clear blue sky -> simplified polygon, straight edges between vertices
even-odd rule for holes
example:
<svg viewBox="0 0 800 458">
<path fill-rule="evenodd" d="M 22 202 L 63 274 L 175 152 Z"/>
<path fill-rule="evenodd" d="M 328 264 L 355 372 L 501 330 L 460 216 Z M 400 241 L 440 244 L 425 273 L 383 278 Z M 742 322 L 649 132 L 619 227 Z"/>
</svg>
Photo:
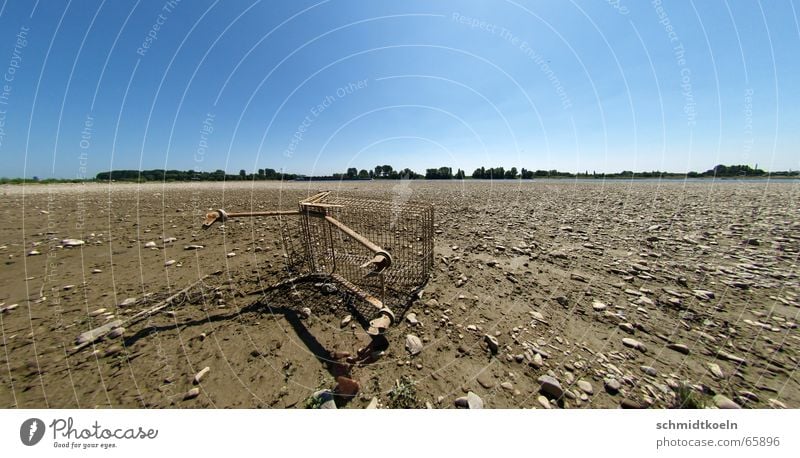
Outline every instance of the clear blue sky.
<svg viewBox="0 0 800 458">
<path fill-rule="evenodd" d="M 44 1 L 0 0 L 0 170 L 0 176 L 77 177 L 111 169 L 253 170 L 264 167 L 315 175 L 385 164 L 417 170 L 445 165 L 471 172 L 480 165 L 573 171 L 706 170 L 717 164 L 748 164 L 771 170 L 800 169 L 800 33 L 798 9 L 791 1 L 525 1 L 250 1 L 172 0 Z"/>
</svg>

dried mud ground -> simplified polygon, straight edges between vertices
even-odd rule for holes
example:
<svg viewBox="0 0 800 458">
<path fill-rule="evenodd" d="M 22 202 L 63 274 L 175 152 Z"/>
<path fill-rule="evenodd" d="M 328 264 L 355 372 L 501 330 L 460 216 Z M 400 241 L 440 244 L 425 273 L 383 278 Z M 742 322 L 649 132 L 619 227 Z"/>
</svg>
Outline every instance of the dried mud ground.
<svg viewBox="0 0 800 458">
<path fill-rule="evenodd" d="M 355 384 L 335 377 L 343 374 L 358 383 L 358 394 L 333 398 L 340 407 L 456 407 L 470 391 L 469 402 L 489 408 L 590 408 L 700 406 L 761 408 L 800 407 L 798 312 L 800 305 L 797 263 L 800 250 L 800 187 L 796 181 L 641 181 L 417 182 L 149 184 L 8 186 L 1 188 L 0 251 L 5 262 L 0 270 L 0 407 L 9 408 L 176 407 L 289 408 L 323 403 L 311 394 L 326 389 L 352 393 Z M 373 362 L 352 364 L 327 358 L 330 354 L 355 351 L 369 341 L 357 320 L 341 325 L 354 312 L 341 297 L 312 284 L 256 296 L 245 294 L 284 278 L 284 258 L 276 222 L 266 218 L 230 220 L 223 229 L 199 230 L 206 209 L 294 209 L 298 200 L 325 188 L 367 197 L 414 199 L 436 205 L 434 270 L 423 294 L 405 310 L 417 319 L 400 316 L 387 335 L 388 347 Z M 208 274 L 203 283 L 154 316 L 76 352 L 75 339 L 82 332 L 152 306 Z M 407 349 L 407 335 L 418 336 L 424 348 L 413 357 Z M 63 239 L 82 239 L 83 246 L 64 247 Z M 487 335 L 497 340 L 496 355 L 491 352 Z M 199 384 L 192 378 L 208 366 Z M 186 245 L 204 245 L 203 249 L 185 250 Z"/>
</svg>

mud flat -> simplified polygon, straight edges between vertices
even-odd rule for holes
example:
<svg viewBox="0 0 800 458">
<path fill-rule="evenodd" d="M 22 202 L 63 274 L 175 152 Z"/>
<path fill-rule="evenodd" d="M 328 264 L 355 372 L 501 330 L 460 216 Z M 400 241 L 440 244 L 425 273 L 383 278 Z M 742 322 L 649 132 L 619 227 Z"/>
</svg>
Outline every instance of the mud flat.
<svg viewBox="0 0 800 458">
<path fill-rule="evenodd" d="M 623 181 L 419 182 L 53 185 L 3 187 L 0 250 L 5 264 L 0 271 L 0 407 L 178 407 L 376 407 L 592 408 L 692 406 L 762 408 L 800 407 L 798 368 L 800 293 L 797 267 L 800 250 L 800 186 L 796 181 L 638 182 Z M 432 202 L 436 207 L 434 274 L 421 295 L 389 331 L 387 348 L 368 363 L 349 364 L 346 359 L 369 340 L 343 297 L 318 284 L 260 295 L 245 294 L 284 279 L 284 257 L 276 221 L 267 219 L 232 220 L 206 231 L 199 229 L 207 209 L 294 209 L 298 200 L 323 188 L 366 196 Z M 77 335 L 145 310 L 202 278 L 206 280 L 153 316 L 127 327 L 116 327 L 103 339 L 76 351 Z"/>
</svg>

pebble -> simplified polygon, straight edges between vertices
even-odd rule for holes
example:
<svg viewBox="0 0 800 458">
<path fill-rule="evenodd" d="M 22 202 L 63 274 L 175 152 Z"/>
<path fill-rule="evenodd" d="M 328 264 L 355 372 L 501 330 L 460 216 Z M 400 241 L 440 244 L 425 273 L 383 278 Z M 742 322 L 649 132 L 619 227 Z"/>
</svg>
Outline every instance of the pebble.
<svg viewBox="0 0 800 458">
<path fill-rule="evenodd" d="M 366 407 L 366 409 L 377 409 L 379 405 L 378 398 L 376 397 L 372 397 L 369 403 Z"/>
<path fill-rule="evenodd" d="M 61 241 L 61 245 L 65 247 L 72 247 L 81 246 L 85 244 L 85 241 L 78 239 L 64 239 Z"/>
<path fill-rule="evenodd" d="M 340 327 L 345 327 L 349 324 L 350 324 L 352 320 L 352 316 L 351 315 L 347 315 L 342 319 L 340 323 Z"/>
<path fill-rule="evenodd" d="M 206 366 L 195 375 L 193 379 L 193 383 L 196 384 L 200 384 L 204 376 L 210 371 L 210 367 Z"/>
<path fill-rule="evenodd" d="M 413 356 L 419 354 L 423 350 L 423 346 L 422 342 L 419 337 L 411 334 L 407 334 L 405 341 L 405 347 L 408 352 Z"/>
<path fill-rule="evenodd" d="M 406 317 L 407 322 L 412 326 L 417 326 L 420 322 L 418 321 L 416 313 L 409 313 Z"/>
<path fill-rule="evenodd" d="M 580 390 L 588 395 L 592 395 L 594 392 L 592 384 L 590 382 L 583 380 L 578 380 L 577 385 Z"/>
<path fill-rule="evenodd" d="M 336 377 L 337 382 L 336 393 L 345 396 L 353 397 L 358 393 L 360 389 L 360 385 L 357 381 L 347 377 L 341 376 Z"/>
<path fill-rule="evenodd" d="M 475 409 L 483 409 L 484 403 L 482 399 L 477 395 L 471 391 L 469 391 L 466 397 L 461 397 L 456 399 L 455 402 L 456 407 L 462 408 Z"/>
<path fill-rule="evenodd" d="M 308 318 L 312 315 L 312 311 L 309 307 L 305 307 L 301 309 L 301 314 L 303 318 Z"/>
<path fill-rule="evenodd" d="M 200 389 L 196 387 L 195 387 L 191 389 L 184 395 L 184 400 L 189 400 L 197 397 L 200 393 Z"/>
<path fill-rule="evenodd" d="M 15 303 L 5 307 L 0 307 L 0 313 L 6 313 L 18 308 L 18 304 Z"/>
<path fill-rule="evenodd" d="M 105 308 L 101 308 L 87 314 L 91 317 L 94 317 L 104 313 L 106 312 L 106 310 Z"/>
<path fill-rule="evenodd" d="M 124 334 L 126 328 L 122 327 L 118 327 L 113 329 L 108 334 L 109 338 L 114 339 L 120 337 Z"/>
<path fill-rule="evenodd" d="M 484 335 L 484 341 L 487 343 L 488 347 L 492 354 L 497 354 L 499 350 L 499 343 L 496 337 L 495 337 L 488 334 Z"/>
<path fill-rule="evenodd" d="M 654 368 L 650 366 L 643 365 L 639 368 L 646 374 L 655 377 L 657 374 L 657 370 Z"/>
<path fill-rule="evenodd" d="M 623 409 L 641 409 L 642 405 L 638 402 L 631 399 L 626 399 L 621 400 L 620 407 Z"/>
<path fill-rule="evenodd" d="M 666 345 L 666 347 L 677 352 L 687 355 L 690 353 L 690 350 L 686 345 L 682 344 L 677 344 L 671 343 Z"/>
<path fill-rule="evenodd" d="M 34 256 L 39 255 L 42 253 L 37 250 L 32 250 L 27 253 L 27 256 Z"/>
<path fill-rule="evenodd" d="M 772 398 L 768 400 L 768 404 L 773 408 L 778 409 L 786 409 L 787 407 L 784 403 L 776 399 Z"/>
<path fill-rule="evenodd" d="M 510 391 L 513 390 L 513 384 L 510 382 L 503 382 L 499 385 L 503 388 Z"/>
<path fill-rule="evenodd" d="M 153 241 L 149 241 L 144 244 L 144 248 L 156 248 L 157 246 L 157 244 Z"/>
<path fill-rule="evenodd" d="M 610 395 L 615 395 L 620 391 L 621 385 L 619 381 L 615 379 L 605 379 L 604 384 L 605 389 Z"/>
<path fill-rule="evenodd" d="M 552 376 L 546 375 L 541 375 L 537 380 L 540 384 L 540 392 L 544 395 L 551 399 L 557 399 L 561 398 L 565 394 L 558 380 Z"/>
<path fill-rule="evenodd" d="M 128 307 L 136 303 L 136 298 L 125 298 L 119 305 L 119 307 Z"/>
<path fill-rule="evenodd" d="M 229 258 L 236 256 L 236 253 L 234 252 L 230 252 L 225 255 Z"/>
<path fill-rule="evenodd" d="M 733 401 L 725 396 L 720 394 L 718 394 L 713 397 L 713 401 L 716 406 L 721 409 L 740 409 L 741 407 Z"/>
<path fill-rule="evenodd" d="M 193 245 L 188 245 L 184 246 L 184 250 L 188 251 L 202 249 L 205 247 L 202 245 L 201 245 L 191 244 Z"/>
<path fill-rule="evenodd" d="M 601 302 L 595 301 L 594 303 L 593 301 L 592 307 L 594 311 L 603 311 L 607 309 L 607 305 Z"/>
<path fill-rule="evenodd" d="M 708 367 L 710 371 L 715 378 L 720 379 L 724 378 L 724 374 L 719 365 L 715 363 L 710 363 L 709 362 Z"/>
<path fill-rule="evenodd" d="M 618 325 L 620 329 L 629 334 L 634 334 L 635 332 L 635 328 L 632 324 L 628 323 L 621 323 Z"/>
<path fill-rule="evenodd" d="M 541 395 L 537 396 L 537 401 L 543 408 L 547 409 L 551 409 L 552 407 L 549 401 L 545 396 Z"/>
<path fill-rule="evenodd" d="M 166 261 L 164 265 L 166 266 L 170 266 L 176 264 L 177 261 L 173 259 L 171 260 Z"/>
<path fill-rule="evenodd" d="M 644 353 L 648 350 L 647 349 L 646 346 L 642 343 L 635 339 L 629 338 L 623 338 L 622 341 L 624 345 L 638 350 Z"/>
</svg>

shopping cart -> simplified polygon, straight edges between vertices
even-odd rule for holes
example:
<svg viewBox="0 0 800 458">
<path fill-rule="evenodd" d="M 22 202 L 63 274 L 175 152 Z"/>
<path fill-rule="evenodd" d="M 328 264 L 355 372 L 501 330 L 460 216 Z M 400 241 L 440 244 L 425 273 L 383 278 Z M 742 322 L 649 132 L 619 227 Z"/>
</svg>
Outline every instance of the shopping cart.
<svg viewBox="0 0 800 458">
<path fill-rule="evenodd" d="M 336 283 L 373 313 L 366 333 L 375 336 L 383 334 L 396 320 L 396 311 L 408 304 L 427 282 L 433 268 L 433 206 L 428 204 L 374 200 L 333 194 L 327 190 L 301 201 L 297 210 L 229 213 L 221 209 L 207 213 L 203 228 L 209 228 L 216 222 L 239 217 L 278 217 L 282 242 L 286 253 L 287 267 L 290 278 L 270 288 L 303 281 Z"/>
</svg>

